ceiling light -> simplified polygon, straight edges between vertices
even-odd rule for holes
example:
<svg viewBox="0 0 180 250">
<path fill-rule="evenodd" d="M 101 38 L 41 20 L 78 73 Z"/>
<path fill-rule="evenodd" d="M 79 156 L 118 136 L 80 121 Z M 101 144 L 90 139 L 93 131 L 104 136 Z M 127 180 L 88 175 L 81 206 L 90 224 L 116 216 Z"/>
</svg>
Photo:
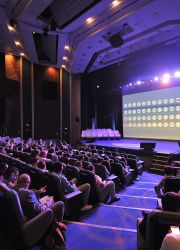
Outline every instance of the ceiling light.
<svg viewBox="0 0 180 250">
<path fill-rule="evenodd" d="M 69 50 L 69 46 L 67 45 L 65 45 L 64 49 L 67 50 Z"/>
<path fill-rule="evenodd" d="M 25 55 L 22 51 L 20 54 L 21 56 L 25 56 Z"/>
<path fill-rule="evenodd" d="M 160 79 L 156 76 L 155 78 L 154 76 L 154 80 L 157 81 Z"/>
<path fill-rule="evenodd" d="M 174 74 L 174 77 L 179 78 L 180 76 L 180 72 L 178 71 L 177 70 Z"/>
<path fill-rule="evenodd" d="M 13 29 L 17 24 L 17 23 L 15 19 L 11 19 L 9 20 L 9 24 Z"/>
<path fill-rule="evenodd" d="M 16 46 L 20 46 L 21 45 L 19 41 L 15 41 Z"/>
<path fill-rule="evenodd" d="M 164 73 L 162 82 L 165 84 L 167 84 L 168 83 L 170 79 L 170 75 L 169 74 L 165 74 Z"/>
<path fill-rule="evenodd" d="M 14 31 L 14 28 L 9 25 L 8 26 L 9 31 Z"/>
<path fill-rule="evenodd" d="M 62 68 L 66 68 L 66 66 L 64 65 L 62 65 Z"/>
<path fill-rule="evenodd" d="M 112 3 L 112 7 L 114 7 L 118 6 L 121 2 L 120 0 L 114 0 Z"/>
<path fill-rule="evenodd" d="M 90 17 L 86 19 L 86 23 L 88 24 L 94 21 L 94 18 Z"/>
<path fill-rule="evenodd" d="M 63 58 L 64 61 L 67 61 L 67 57 L 65 55 Z"/>
</svg>

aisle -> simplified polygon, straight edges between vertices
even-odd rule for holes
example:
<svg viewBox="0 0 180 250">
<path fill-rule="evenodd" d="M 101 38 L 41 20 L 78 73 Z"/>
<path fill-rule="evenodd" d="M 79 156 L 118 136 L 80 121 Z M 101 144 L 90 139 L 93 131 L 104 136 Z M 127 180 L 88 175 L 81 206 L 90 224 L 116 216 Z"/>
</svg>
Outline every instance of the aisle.
<svg viewBox="0 0 180 250">
<path fill-rule="evenodd" d="M 100 204 L 100 206 L 94 209 L 89 213 L 83 216 L 79 222 L 70 221 L 68 222 L 67 237 L 67 250 L 97 250 L 101 249 L 106 250 L 112 249 L 111 250 L 137 250 L 137 238 L 136 221 L 138 217 L 142 217 L 141 211 L 144 210 L 150 211 L 151 209 L 155 208 L 157 204 L 157 200 L 156 195 L 154 189 L 154 185 L 163 177 L 158 175 L 145 172 L 143 174 L 137 182 L 125 188 L 119 192 L 121 200 L 110 205 Z"/>
</svg>

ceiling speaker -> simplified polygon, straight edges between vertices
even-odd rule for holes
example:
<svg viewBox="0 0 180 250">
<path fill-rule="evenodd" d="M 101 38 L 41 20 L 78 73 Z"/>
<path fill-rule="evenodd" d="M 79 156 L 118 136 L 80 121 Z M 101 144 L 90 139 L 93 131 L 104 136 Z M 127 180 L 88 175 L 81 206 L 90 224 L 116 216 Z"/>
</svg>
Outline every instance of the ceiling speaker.
<svg viewBox="0 0 180 250">
<path fill-rule="evenodd" d="M 110 37 L 109 38 L 108 40 L 112 47 L 117 48 L 115 47 L 119 47 L 123 45 L 124 41 L 120 34 L 118 33 Z"/>
</svg>

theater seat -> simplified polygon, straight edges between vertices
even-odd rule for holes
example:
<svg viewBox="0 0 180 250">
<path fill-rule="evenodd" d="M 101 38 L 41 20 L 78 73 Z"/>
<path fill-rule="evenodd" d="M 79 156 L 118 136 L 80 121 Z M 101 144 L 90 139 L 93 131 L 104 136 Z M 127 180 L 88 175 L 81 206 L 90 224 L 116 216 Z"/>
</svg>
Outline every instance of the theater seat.
<svg viewBox="0 0 180 250">
<path fill-rule="evenodd" d="M 1 224 L 0 229 L 0 233 L 7 241 L 10 247 L 14 250 L 20 250 L 29 249 L 37 244 L 43 237 L 52 223 L 53 215 L 52 211 L 49 209 L 41 213 L 32 219 L 27 222 L 25 218 L 21 206 L 18 195 L 15 191 L 10 189 L 4 184 L 0 184 L 0 222 Z M 6 246 L 1 245 L 1 249 L 7 249 Z"/>
<path fill-rule="evenodd" d="M 142 220 L 143 219 L 138 218 L 137 221 L 137 249 L 140 250 L 159 250 L 162 243 L 163 239 L 165 236 L 170 225 L 179 226 L 180 226 L 180 217 L 178 212 L 173 212 L 157 210 L 153 210 L 148 214 L 147 218 L 146 231 L 146 235 L 141 234 L 143 232 L 139 230 L 139 226 Z M 161 225 L 161 227 L 158 226 Z"/>
</svg>

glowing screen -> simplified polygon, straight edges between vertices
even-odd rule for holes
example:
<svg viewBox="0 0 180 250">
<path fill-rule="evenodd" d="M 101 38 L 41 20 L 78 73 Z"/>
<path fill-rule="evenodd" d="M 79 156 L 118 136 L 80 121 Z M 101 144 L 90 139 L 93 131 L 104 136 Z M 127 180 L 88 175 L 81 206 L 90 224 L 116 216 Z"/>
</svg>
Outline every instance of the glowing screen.
<svg viewBox="0 0 180 250">
<path fill-rule="evenodd" d="M 170 87 L 172 88 L 161 89 L 143 92 L 132 94 L 133 93 L 123 95 L 123 129 L 124 137 L 137 138 L 159 139 L 180 140 L 180 87 Z"/>
</svg>

